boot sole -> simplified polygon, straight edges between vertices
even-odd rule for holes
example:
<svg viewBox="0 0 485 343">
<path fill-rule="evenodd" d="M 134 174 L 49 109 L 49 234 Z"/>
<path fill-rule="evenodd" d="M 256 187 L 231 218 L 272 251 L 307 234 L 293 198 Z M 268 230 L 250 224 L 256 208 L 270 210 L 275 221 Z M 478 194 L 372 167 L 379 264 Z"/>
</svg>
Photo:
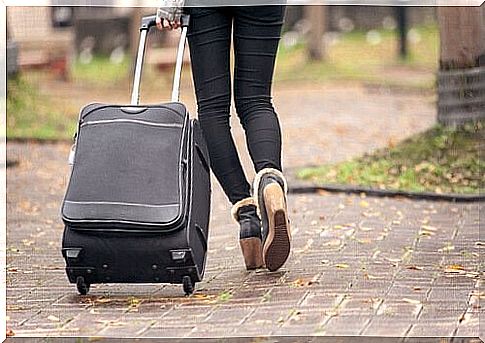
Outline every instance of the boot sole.
<svg viewBox="0 0 485 343">
<path fill-rule="evenodd" d="M 268 269 L 271 271 L 277 271 L 286 261 L 290 252 L 290 234 L 289 225 L 287 217 L 287 210 L 285 200 L 285 196 L 281 187 L 279 184 L 269 184 L 264 188 L 263 195 L 263 199 L 268 221 L 268 234 L 263 247 L 263 261 Z"/>
<path fill-rule="evenodd" d="M 251 237 L 249 238 L 240 239 L 240 245 L 244 259 L 247 270 L 252 270 L 264 267 L 263 266 L 262 247 L 261 239 L 256 237 Z"/>
</svg>

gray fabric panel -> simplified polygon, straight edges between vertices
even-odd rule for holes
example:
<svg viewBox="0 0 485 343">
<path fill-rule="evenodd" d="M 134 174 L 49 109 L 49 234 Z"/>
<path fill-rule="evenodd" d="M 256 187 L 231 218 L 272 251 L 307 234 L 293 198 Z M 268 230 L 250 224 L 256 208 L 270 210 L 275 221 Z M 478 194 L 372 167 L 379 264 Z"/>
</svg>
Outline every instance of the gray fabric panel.
<svg viewBox="0 0 485 343">
<path fill-rule="evenodd" d="M 66 201 L 77 202 L 106 202 L 155 205 L 180 204 L 179 174 L 182 127 L 160 127 L 131 122 L 109 122 L 82 126 L 79 132 L 78 143 L 72 175 L 66 196 Z M 164 207 L 156 207 L 148 208 L 118 204 L 91 206 L 72 203 L 65 203 L 62 211 L 65 217 L 91 220 L 104 219 L 115 219 L 145 222 L 165 222 L 175 219 L 179 211 L 179 207 L 168 208 Z M 177 118 L 173 110 L 148 108 L 142 115 L 125 115 L 130 119 L 172 124 L 183 123 L 184 114 Z M 112 108 L 95 109 L 84 123 L 111 118 L 126 118 L 119 109 Z M 158 117 L 171 117 L 170 120 L 154 120 L 158 111 Z"/>
<path fill-rule="evenodd" d="M 63 214 L 67 219 L 74 220 L 84 220 L 88 219 L 122 221 L 133 221 L 134 218 L 141 218 L 148 223 L 162 223 L 167 222 L 176 217 L 179 211 L 179 207 L 178 205 L 159 208 L 153 207 L 132 206 L 128 205 L 99 204 L 85 204 L 65 202 L 63 209 Z"/>
</svg>

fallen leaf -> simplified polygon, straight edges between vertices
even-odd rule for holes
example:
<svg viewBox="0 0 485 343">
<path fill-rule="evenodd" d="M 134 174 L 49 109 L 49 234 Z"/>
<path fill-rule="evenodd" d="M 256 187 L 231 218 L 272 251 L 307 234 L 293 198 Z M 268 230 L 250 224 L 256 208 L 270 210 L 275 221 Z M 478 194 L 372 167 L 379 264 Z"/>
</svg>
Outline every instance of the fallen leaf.
<svg viewBox="0 0 485 343">
<path fill-rule="evenodd" d="M 416 305 L 421 304 L 421 301 L 413 299 L 405 298 L 402 299 L 402 300 L 408 303 Z"/>
<path fill-rule="evenodd" d="M 364 278 L 370 280 L 379 279 L 383 279 L 380 277 L 374 276 L 365 272 L 364 274 Z"/>
<path fill-rule="evenodd" d="M 367 201 L 363 200 L 361 201 L 360 201 L 359 205 L 361 205 L 359 206 L 363 208 L 367 208 L 369 207 L 369 203 Z"/>
<path fill-rule="evenodd" d="M 333 239 L 331 240 L 324 243 L 323 242 L 323 246 L 337 247 L 341 245 L 341 240 L 337 239 Z"/>
<path fill-rule="evenodd" d="M 25 239 L 23 239 L 22 242 L 25 246 L 30 246 L 36 243 L 34 242 L 36 241 Z"/>
<path fill-rule="evenodd" d="M 422 267 L 414 265 L 409 265 L 411 266 L 407 266 L 406 268 L 412 270 L 422 270 L 425 268 L 423 267 Z"/>
<path fill-rule="evenodd" d="M 444 271 L 446 273 L 464 273 L 465 269 L 463 266 L 456 264 L 452 265 L 450 265 L 445 268 Z"/>
<path fill-rule="evenodd" d="M 6 337 L 11 337 L 15 336 L 15 334 L 13 330 L 11 329 L 7 329 L 6 333 Z"/>
<path fill-rule="evenodd" d="M 53 315 L 49 315 L 47 318 L 48 320 L 56 322 L 59 322 L 60 320 L 59 318 Z"/>
<path fill-rule="evenodd" d="M 363 239 L 357 239 L 357 242 L 361 244 L 367 244 L 372 243 L 372 240 L 367 238 Z"/>
<path fill-rule="evenodd" d="M 192 295 L 192 298 L 201 299 L 211 299 L 215 297 L 216 296 L 212 295 L 196 293 Z"/>
<path fill-rule="evenodd" d="M 439 251 L 437 252 L 447 252 L 455 250 L 455 247 L 452 245 L 447 245 L 442 248 L 437 250 Z"/>
<path fill-rule="evenodd" d="M 427 225 L 423 225 L 422 224 L 421 229 L 429 231 L 437 231 L 437 228 L 432 226 Z"/>
<path fill-rule="evenodd" d="M 338 263 L 340 264 L 335 264 L 335 267 L 342 269 L 350 268 L 349 267 L 349 265 L 345 263 Z"/>
<path fill-rule="evenodd" d="M 425 230 L 420 230 L 419 233 L 420 236 L 431 236 L 435 235 L 435 233 L 431 231 Z"/>
</svg>

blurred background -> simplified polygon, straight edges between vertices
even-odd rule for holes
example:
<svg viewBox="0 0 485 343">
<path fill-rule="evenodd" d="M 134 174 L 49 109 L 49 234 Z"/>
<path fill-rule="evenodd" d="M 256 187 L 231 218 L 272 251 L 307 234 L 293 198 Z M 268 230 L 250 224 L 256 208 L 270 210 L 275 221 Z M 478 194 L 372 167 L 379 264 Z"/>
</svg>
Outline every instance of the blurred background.
<svg viewBox="0 0 485 343">
<path fill-rule="evenodd" d="M 323 184 L 347 184 L 378 188 L 441 193 L 478 193 L 483 185 L 481 145 L 484 137 L 482 121 L 485 116 L 485 11 L 483 7 L 456 7 L 452 8 L 364 6 L 288 6 L 275 73 L 274 102 L 280 117 L 284 134 L 284 164 L 289 176 L 295 182 Z M 7 65 L 8 75 L 7 100 L 7 142 L 71 142 L 80 108 L 89 102 L 128 103 L 131 89 L 133 58 L 138 42 L 140 17 L 155 12 L 155 8 L 91 7 L 7 7 Z M 151 30 L 142 85 L 142 103 L 164 102 L 169 99 L 178 32 L 162 32 Z M 196 115 L 189 59 L 186 53 L 181 95 L 192 114 Z M 233 110 L 233 131 L 248 174 L 252 174 L 251 164 L 245 151 L 244 136 Z"/>
</svg>

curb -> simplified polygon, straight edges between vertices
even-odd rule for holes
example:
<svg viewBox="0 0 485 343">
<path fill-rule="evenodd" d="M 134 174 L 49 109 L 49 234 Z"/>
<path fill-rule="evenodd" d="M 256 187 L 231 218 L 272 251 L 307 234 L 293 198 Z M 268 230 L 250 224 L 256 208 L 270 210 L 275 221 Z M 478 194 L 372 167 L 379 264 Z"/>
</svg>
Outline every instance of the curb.
<svg viewBox="0 0 485 343">
<path fill-rule="evenodd" d="M 467 203 L 472 202 L 481 202 L 485 201 L 485 195 L 480 194 L 476 195 L 452 194 L 441 194 L 429 192 L 410 192 L 394 190 L 383 190 L 365 187 L 341 185 L 315 185 L 299 184 L 297 183 L 289 186 L 289 193 L 296 194 L 302 194 L 317 193 L 320 191 L 324 191 L 333 193 L 359 194 L 364 193 L 368 196 L 381 197 L 401 197 L 419 200 L 423 200 L 442 201 Z"/>
</svg>

